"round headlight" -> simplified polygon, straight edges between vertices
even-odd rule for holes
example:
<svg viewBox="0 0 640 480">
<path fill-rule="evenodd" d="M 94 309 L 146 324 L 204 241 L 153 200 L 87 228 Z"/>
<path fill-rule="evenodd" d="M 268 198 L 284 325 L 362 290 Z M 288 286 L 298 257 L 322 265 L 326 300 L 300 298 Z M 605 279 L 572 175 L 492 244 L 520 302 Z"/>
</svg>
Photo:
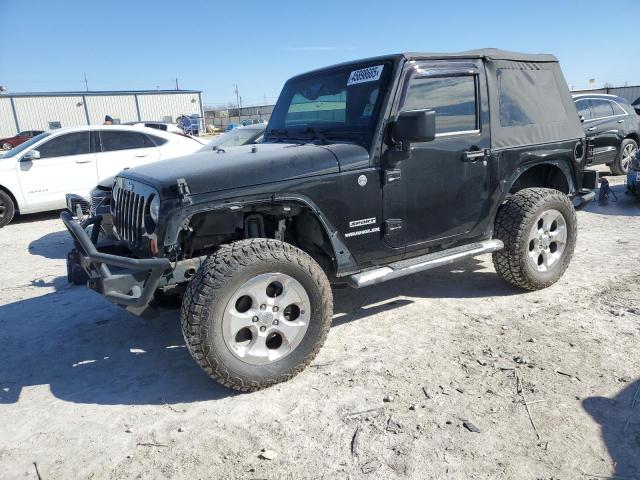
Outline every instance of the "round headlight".
<svg viewBox="0 0 640 480">
<path fill-rule="evenodd" d="M 160 211 L 160 199 L 158 195 L 154 195 L 149 206 L 149 213 L 152 220 L 156 223 L 158 222 L 159 215 Z"/>
</svg>

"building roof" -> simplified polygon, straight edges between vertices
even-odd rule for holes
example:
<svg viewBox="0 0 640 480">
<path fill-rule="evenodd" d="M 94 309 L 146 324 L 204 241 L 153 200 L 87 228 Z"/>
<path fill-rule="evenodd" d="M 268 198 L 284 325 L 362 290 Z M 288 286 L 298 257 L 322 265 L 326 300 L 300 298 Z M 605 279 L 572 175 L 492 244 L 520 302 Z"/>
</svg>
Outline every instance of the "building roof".
<svg viewBox="0 0 640 480">
<path fill-rule="evenodd" d="M 201 90 L 124 90 L 120 91 L 76 91 L 54 92 L 19 92 L 11 93 L 7 92 L 0 94 L 0 98 L 5 97 L 48 97 L 71 96 L 106 96 L 129 95 L 139 94 L 143 95 L 162 94 L 200 94 Z"/>
</svg>

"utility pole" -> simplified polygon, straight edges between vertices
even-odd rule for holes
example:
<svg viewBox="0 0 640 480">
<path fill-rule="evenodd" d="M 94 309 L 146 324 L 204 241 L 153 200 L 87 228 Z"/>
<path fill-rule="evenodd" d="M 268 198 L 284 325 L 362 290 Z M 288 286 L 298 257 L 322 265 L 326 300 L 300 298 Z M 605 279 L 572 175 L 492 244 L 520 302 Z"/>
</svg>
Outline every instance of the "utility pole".
<svg viewBox="0 0 640 480">
<path fill-rule="evenodd" d="M 236 96 L 237 105 L 238 111 L 238 121 L 240 124 L 241 118 L 241 98 L 239 94 L 238 85 L 239 84 L 234 84 L 235 89 L 234 89 Z"/>
<path fill-rule="evenodd" d="M 175 79 L 176 91 L 180 90 L 179 89 L 178 78 Z"/>
<path fill-rule="evenodd" d="M 267 103 L 267 98 L 266 93 L 262 95 L 264 95 L 264 103 L 263 103 L 266 107 Z"/>
<path fill-rule="evenodd" d="M 84 76 L 84 80 L 87 93 L 89 91 L 87 78 L 86 76 L 86 72 L 83 72 Z"/>
</svg>

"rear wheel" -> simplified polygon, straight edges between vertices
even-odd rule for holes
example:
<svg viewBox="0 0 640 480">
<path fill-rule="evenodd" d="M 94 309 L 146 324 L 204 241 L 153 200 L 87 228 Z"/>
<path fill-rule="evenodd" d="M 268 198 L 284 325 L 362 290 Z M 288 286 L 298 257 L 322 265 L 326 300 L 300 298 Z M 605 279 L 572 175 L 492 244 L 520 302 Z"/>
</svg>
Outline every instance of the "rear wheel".
<svg viewBox="0 0 640 480">
<path fill-rule="evenodd" d="M 521 190 L 508 198 L 498 211 L 495 226 L 495 237 L 503 241 L 505 248 L 493 254 L 493 262 L 497 273 L 510 284 L 528 290 L 536 290 L 550 286 L 562 276 L 569 264 L 572 256 L 577 236 L 577 221 L 574 208 L 567 196 L 557 190 L 542 188 L 532 188 Z"/>
<path fill-rule="evenodd" d="M 15 206 L 11 197 L 4 191 L 0 190 L 0 228 L 10 223 L 13 218 L 15 214 Z"/>
<path fill-rule="evenodd" d="M 637 153 L 638 147 L 635 141 L 631 139 L 625 139 L 621 144 L 620 150 L 614 162 L 610 167 L 612 172 L 616 175 L 626 175 L 628 172 L 632 161 Z"/>
<path fill-rule="evenodd" d="M 303 370 L 313 359 L 324 342 L 331 323 L 332 309 L 332 294 L 326 275 L 317 263 L 303 251 L 283 242 L 267 239 L 254 239 L 236 242 L 223 246 L 205 262 L 189 285 L 185 294 L 181 314 L 182 330 L 189 350 L 196 361 L 210 377 L 228 387 L 245 392 L 258 390 L 289 379 Z"/>
</svg>

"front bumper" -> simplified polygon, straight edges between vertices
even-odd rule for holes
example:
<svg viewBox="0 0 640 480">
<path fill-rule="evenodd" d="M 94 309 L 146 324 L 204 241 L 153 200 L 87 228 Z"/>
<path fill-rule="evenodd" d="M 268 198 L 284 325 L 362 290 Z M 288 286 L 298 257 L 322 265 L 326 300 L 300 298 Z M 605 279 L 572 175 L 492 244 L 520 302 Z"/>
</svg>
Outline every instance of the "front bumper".
<svg viewBox="0 0 640 480">
<path fill-rule="evenodd" d="M 75 221 L 69 212 L 64 211 L 59 215 L 74 240 L 79 264 L 89 277 L 89 287 L 105 296 L 109 301 L 125 307 L 133 313 L 139 314 L 146 309 L 164 274 L 171 269 L 171 263 L 167 258 L 138 259 L 99 252 L 94 243 L 85 230 L 89 226 L 93 225 L 95 230 L 100 228 L 101 216 L 89 218 L 82 222 Z M 109 267 L 118 267 L 117 273 L 113 273 Z"/>
</svg>

